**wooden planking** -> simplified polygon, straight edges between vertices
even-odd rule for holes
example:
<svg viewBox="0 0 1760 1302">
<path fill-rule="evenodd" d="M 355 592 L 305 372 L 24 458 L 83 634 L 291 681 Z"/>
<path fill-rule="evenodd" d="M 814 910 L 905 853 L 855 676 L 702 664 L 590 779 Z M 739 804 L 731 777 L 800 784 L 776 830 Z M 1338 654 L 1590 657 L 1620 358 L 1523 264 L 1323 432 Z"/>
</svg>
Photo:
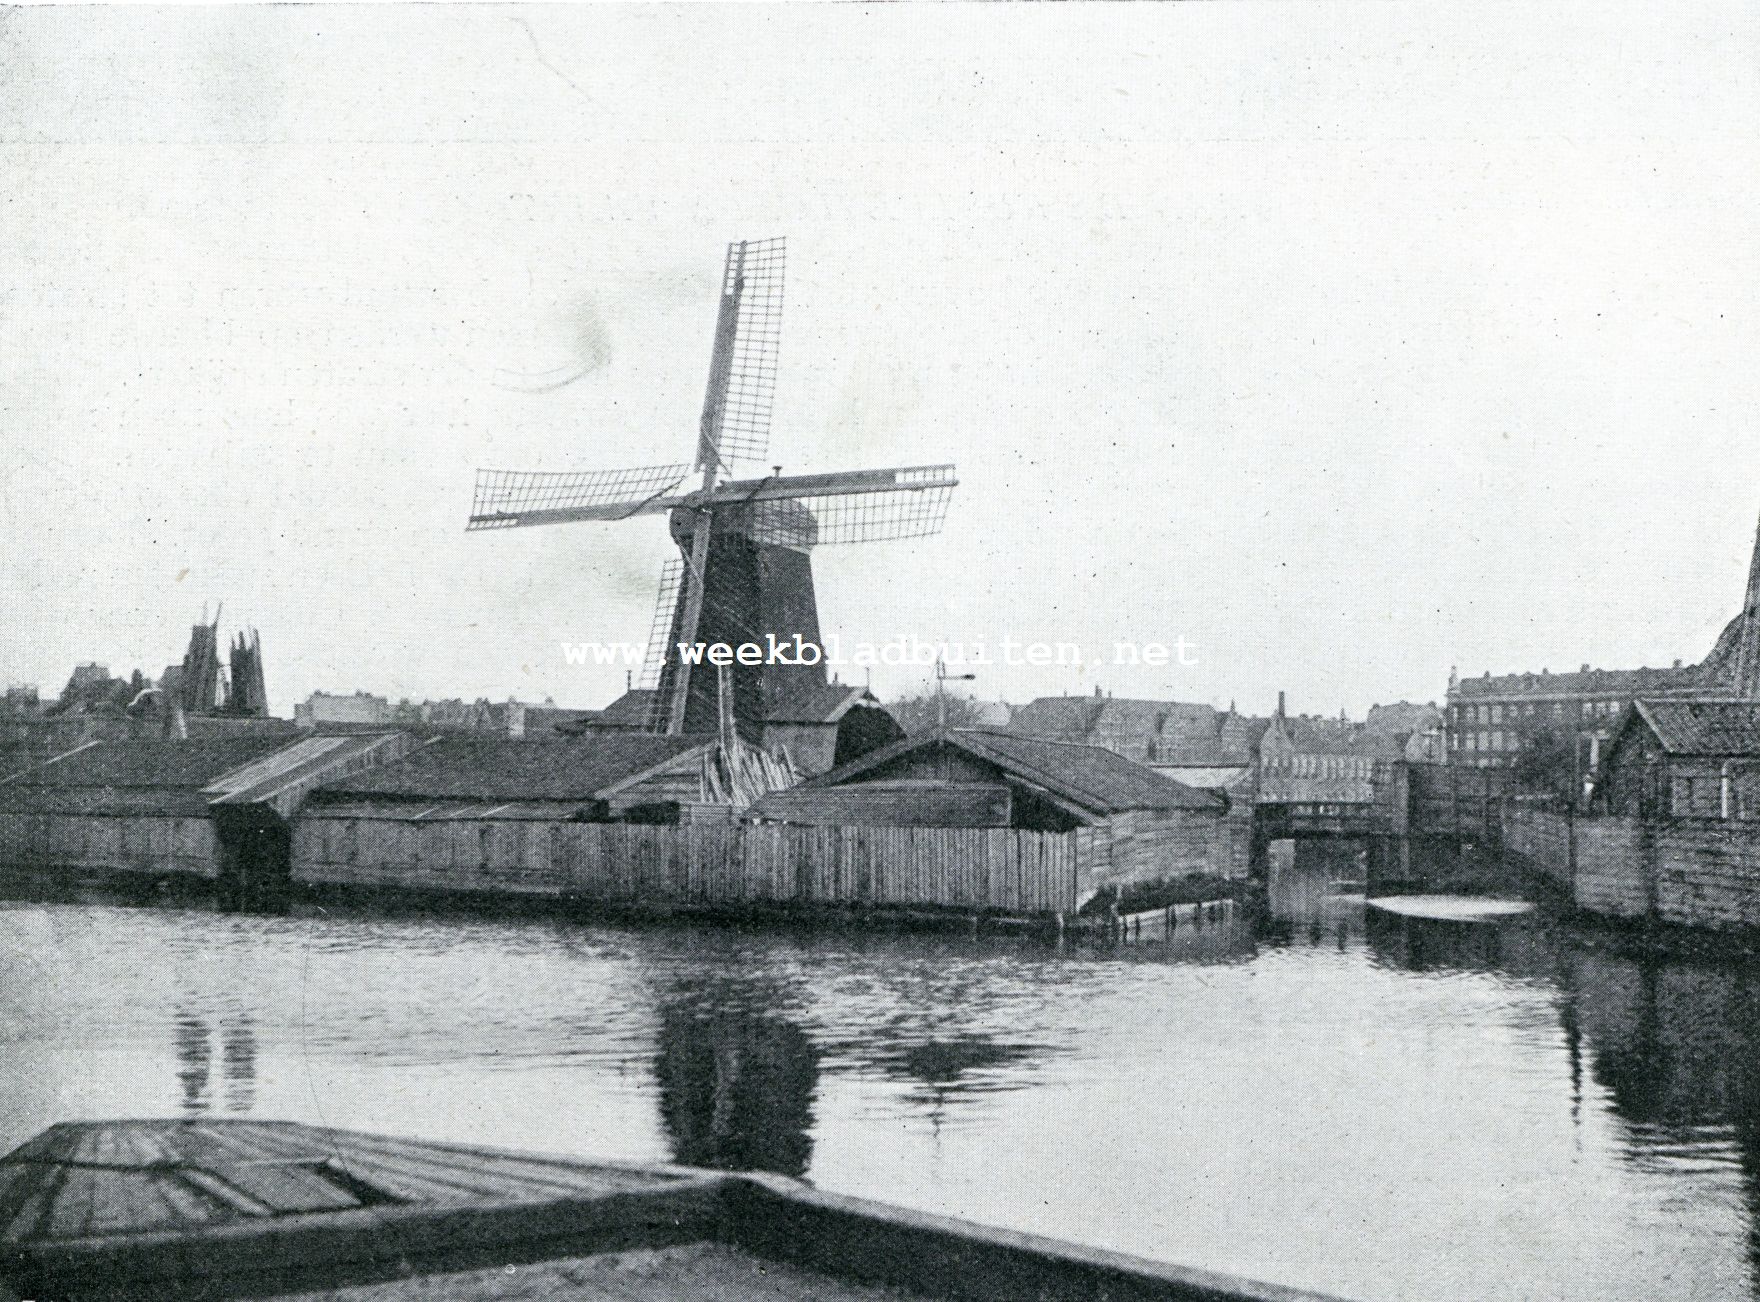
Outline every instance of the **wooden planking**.
<svg viewBox="0 0 1760 1302">
<path fill-rule="evenodd" d="M 669 1188 L 681 1177 L 661 1170 L 591 1166 L 535 1156 L 485 1151 L 275 1122 L 227 1121 L 176 1122 L 135 1121 L 58 1125 L 0 1159 L 0 1241 L 14 1243 L 75 1239 L 102 1233 L 134 1233 L 295 1214 L 350 1211 L 373 1203 L 437 1206 L 501 1204 L 638 1193 Z"/>
<path fill-rule="evenodd" d="M 50 812 L 46 813 L 0 813 L 0 864 L 71 868 L 151 875 L 182 874 L 213 879 L 219 876 L 219 844 L 212 823 L 203 817 L 150 814 L 81 814 Z"/>
<path fill-rule="evenodd" d="M 1075 833 L 1043 833 L 1011 829 L 691 823 L 674 826 L 453 818 L 431 824 L 315 815 L 300 820 L 294 832 L 295 881 L 573 896 L 611 904 L 648 903 L 723 906 L 777 904 L 933 907 L 1018 914 L 1067 912 L 1074 908 L 1080 854 Z"/>
</svg>

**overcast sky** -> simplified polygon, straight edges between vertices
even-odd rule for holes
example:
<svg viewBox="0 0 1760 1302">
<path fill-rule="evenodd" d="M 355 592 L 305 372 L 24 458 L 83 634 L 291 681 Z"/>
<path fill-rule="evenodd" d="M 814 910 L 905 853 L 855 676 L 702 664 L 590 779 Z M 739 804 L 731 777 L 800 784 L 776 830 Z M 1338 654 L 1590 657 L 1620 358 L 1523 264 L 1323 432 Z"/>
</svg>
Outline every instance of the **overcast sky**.
<svg viewBox="0 0 1760 1302">
<path fill-rule="evenodd" d="M 988 697 L 1093 690 L 1269 708 L 1281 687 L 1302 711 L 1441 697 L 1449 674 L 1696 660 L 1739 604 L 1760 505 L 1760 13 L 1751 4 L 1211 4 L 1150 7 L 449 7 L 0 10 L 0 407 L 9 461 L 0 484 L 0 678 L 58 690 L 76 660 L 161 670 L 207 601 L 260 628 L 277 712 L 316 689 L 602 704 L 623 674 L 564 665 L 561 641 L 644 639 L 667 539 L 663 520 L 464 535 L 474 467 L 600 468 L 689 459 L 726 240 L 787 235 L 789 278 L 772 459 L 798 472 L 954 460 L 962 482 L 940 538 L 817 553 L 826 629 L 854 638 L 1190 641 L 1196 666 L 989 671 L 976 686 Z M 518 377 L 587 372 L 550 392 Z M 908 686 L 909 671 L 875 672 L 882 694 Z"/>
</svg>

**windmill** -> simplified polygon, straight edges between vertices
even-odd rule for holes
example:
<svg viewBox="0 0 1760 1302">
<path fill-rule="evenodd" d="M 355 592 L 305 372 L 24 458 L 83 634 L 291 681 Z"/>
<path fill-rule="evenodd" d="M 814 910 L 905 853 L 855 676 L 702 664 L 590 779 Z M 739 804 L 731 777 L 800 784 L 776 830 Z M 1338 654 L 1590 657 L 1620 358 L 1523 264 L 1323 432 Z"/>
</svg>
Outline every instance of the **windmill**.
<svg viewBox="0 0 1760 1302">
<path fill-rule="evenodd" d="M 479 470 L 468 530 L 611 521 L 666 513 L 681 558 L 665 572 L 653 631 L 666 637 L 656 657 L 650 641 L 650 731 L 715 733 L 728 706 L 741 736 L 762 743 L 765 724 L 807 713 L 831 691 L 823 665 L 732 665 L 724 688 L 708 666 L 692 666 L 676 647 L 701 643 L 820 644 L 810 553 L 815 546 L 918 538 L 939 532 L 956 478 L 952 464 L 819 474 L 731 478 L 735 465 L 763 461 L 767 454 L 779 349 L 785 257 L 783 238 L 729 244 L 721 285 L 705 399 L 691 462 L 623 470 L 551 473 Z M 679 491 L 694 474 L 696 486 Z"/>
</svg>

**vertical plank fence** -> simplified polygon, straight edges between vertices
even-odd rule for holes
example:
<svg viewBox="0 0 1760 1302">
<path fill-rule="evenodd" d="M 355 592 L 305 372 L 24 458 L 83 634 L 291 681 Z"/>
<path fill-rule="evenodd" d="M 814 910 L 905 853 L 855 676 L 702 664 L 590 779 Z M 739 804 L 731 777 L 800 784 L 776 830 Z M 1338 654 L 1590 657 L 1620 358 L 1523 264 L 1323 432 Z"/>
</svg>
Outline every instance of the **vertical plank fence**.
<svg viewBox="0 0 1760 1302">
<path fill-rule="evenodd" d="M 1024 915 L 1074 912 L 1080 863 L 1075 834 L 979 828 L 693 824 L 666 826 L 471 819 L 431 823 L 317 814 L 299 818 L 294 830 L 293 875 L 295 882 L 566 896 L 611 904 L 738 905 L 843 905 L 861 907 L 933 907 Z"/>
</svg>

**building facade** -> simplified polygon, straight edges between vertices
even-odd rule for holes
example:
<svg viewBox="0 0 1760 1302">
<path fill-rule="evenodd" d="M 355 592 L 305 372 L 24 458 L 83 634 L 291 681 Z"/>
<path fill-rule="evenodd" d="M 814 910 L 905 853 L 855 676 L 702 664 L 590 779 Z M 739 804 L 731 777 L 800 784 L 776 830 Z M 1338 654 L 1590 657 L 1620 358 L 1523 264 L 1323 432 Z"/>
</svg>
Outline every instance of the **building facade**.
<svg viewBox="0 0 1760 1302">
<path fill-rule="evenodd" d="M 1462 679 L 1451 671 L 1446 709 L 1448 762 L 1475 767 L 1507 767 L 1544 732 L 1577 747 L 1581 775 L 1587 780 L 1597 771 L 1603 750 L 1624 710 L 1636 699 L 1692 699 L 1724 690 L 1713 660 L 1700 665 L 1601 671 L 1585 665 L 1576 673 L 1525 673 Z"/>
</svg>

